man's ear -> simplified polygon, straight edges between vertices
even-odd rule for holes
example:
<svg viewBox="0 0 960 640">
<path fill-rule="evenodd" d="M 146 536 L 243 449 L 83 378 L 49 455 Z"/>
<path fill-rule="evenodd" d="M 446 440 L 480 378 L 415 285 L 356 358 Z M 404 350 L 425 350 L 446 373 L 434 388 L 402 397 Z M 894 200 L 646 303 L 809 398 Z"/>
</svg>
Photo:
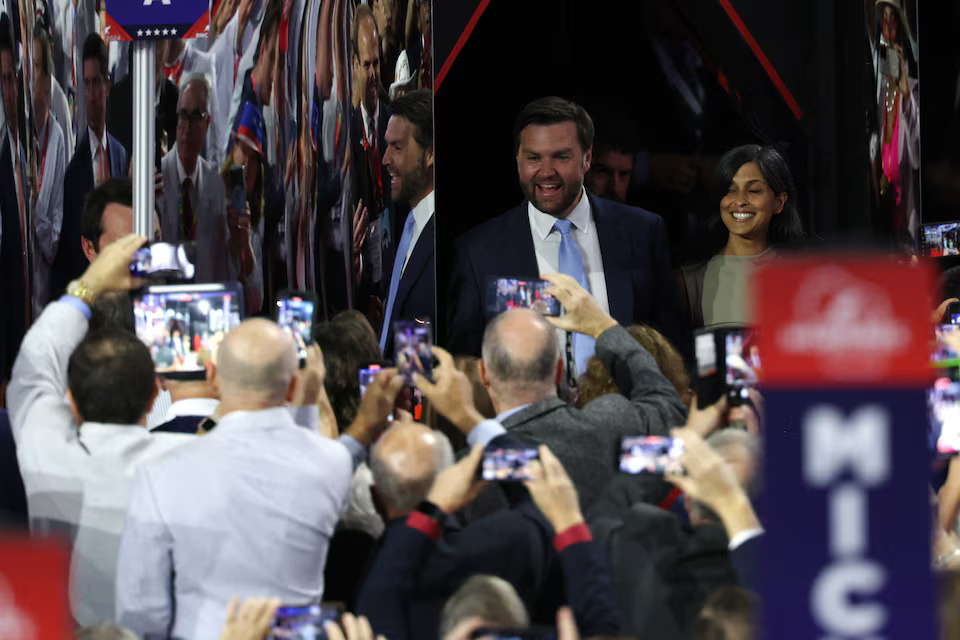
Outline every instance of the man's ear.
<svg viewBox="0 0 960 640">
<path fill-rule="evenodd" d="M 485 367 L 483 359 L 482 359 L 477 362 L 478 372 L 480 376 L 481 381 L 484 387 L 489 390 L 490 388 L 490 383 L 488 373 Z"/>
<path fill-rule="evenodd" d="M 219 395 L 217 372 L 216 365 L 212 362 L 207 362 L 204 367 L 205 369 L 205 379 L 208 385 Z"/>
<path fill-rule="evenodd" d="M 87 259 L 89 263 L 93 263 L 97 256 L 97 253 L 94 247 L 93 242 L 85 238 L 81 237 L 81 244 L 82 250 Z"/>
<path fill-rule="evenodd" d="M 80 413 L 75 400 L 70 389 L 67 390 L 67 395 L 69 402 L 72 416 L 77 426 L 81 425 L 84 421 Z"/>
<path fill-rule="evenodd" d="M 434 145 L 432 144 L 427 147 L 424 153 L 424 163 L 427 169 L 432 171 L 434 166 Z"/>
<path fill-rule="evenodd" d="M 300 383 L 299 369 L 292 377 L 285 393 L 284 397 L 286 402 L 292 402 L 296 396 L 297 389 Z"/>
</svg>

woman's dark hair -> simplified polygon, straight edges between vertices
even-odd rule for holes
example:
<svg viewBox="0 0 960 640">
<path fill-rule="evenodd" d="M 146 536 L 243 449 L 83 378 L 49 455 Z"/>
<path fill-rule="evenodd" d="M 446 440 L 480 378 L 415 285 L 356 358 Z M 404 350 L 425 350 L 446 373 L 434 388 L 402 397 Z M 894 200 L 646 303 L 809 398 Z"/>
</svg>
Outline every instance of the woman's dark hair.
<svg viewBox="0 0 960 640">
<path fill-rule="evenodd" d="M 768 185 L 775 194 L 787 193 L 787 199 L 781 212 L 772 217 L 768 231 L 768 238 L 771 245 L 796 243 L 804 239 L 804 234 L 797 204 L 797 191 L 788 165 L 782 154 L 773 147 L 754 144 L 747 144 L 731 149 L 722 156 L 717 166 L 709 188 L 709 206 L 713 208 L 709 216 L 706 242 L 701 258 L 708 259 L 720 251 L 726 244 L 730 233 L 719 216 L 715 212 L 720 201 L 726 195 L 736 173 L 743 165 L 752 162 L 757 164 Z"/>
<path fill-rule="evenodd" d="M 362 313 L 354 310 L 339 313 L 329 322 L 320 323 L 314 327 L 313 336 L 323 353 L 326 370 L 325 388 L 336 418 L 338 426 L 341 430 L 346 429 L 354 419 L 360 402 L 358 372 L 359 366 L 380 361 L 381 356 L 376 336 L 370 324 Z"/>
</svg>

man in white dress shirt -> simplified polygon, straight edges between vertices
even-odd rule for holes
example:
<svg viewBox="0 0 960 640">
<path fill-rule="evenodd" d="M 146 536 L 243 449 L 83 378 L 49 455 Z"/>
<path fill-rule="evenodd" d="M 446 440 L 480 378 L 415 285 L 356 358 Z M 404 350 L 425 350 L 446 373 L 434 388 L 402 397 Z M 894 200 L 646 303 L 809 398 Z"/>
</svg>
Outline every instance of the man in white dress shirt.
<svg viewBox="0 0 960 640">
<path fill-rule="evenodd" d="M 26 488 L 32 532 L 39 534 L 60 533 L 73 543 L 70 580 L 71 608 L 76 621 L 85 625 L 113 619 L 113 592 L 118 547 L 126 515 L 134 469 L 145 460 L 157 457 L 191 440 L 193 436 L 174 434 L 151 434 L 142 426 L 156 392 L 153 362 L 145 345 L 131 333 L 110 330 L 85 339 L 93 301 L 104 291 L 129 289 L 138 284 L 130 279 L 129 263 L 144 239 L 131 234 L 105 248 L 79 279 L 71 283 L 64 297 L 48 305 L 27 334 L 18 356 L 7 396 L 21 474 Z"/>
<path fill-rule="evenodd" d="M 52 51 L 48 44 L 45 33 L 39 26 L 35 31 L 34 43 L 33 122 L 37 129 L 37 135 L 33 169 L 30 173 L 30 194 L 35 226 L 33 272 L 34 283 L 32 292 L 34 317 L 38 316 L 50 296 L 49 287 L 50 270 L 57 252 L 63 214 L 63 191 L 62 187 L 67 160 L 64 135 L 51 110 L 52 66 Z"/>
<path fill-rule="evenodd" d="M 221 157 L 231 141 L 233 115 L 236 110 L 232 107 L 235 87 L 243 82 L 244 70 L 240 69 L 241 61 L 245 54 L 252 53 L 250 45 L 255 43 L 254 33 L 258 25 L 253 19 L 255 0 L 240 0 L 236 13 L 209 49 L 216 62 L 216 103 L 220 112 L 216 114 L 221 138 L 218 142 Z"/>
<path fill-rule="evenodd" d="M 297 355 L 291 335 L 271 321 L 257 318 L 246 321 L 228 334 L 217 352 L 217 374 L 221 399 L 217 429 L 139 473 L 120 550 L 117 578 L 117 621 L 144 637 L 153 635 L 202 640 L 219 638 L 230 598 L 269 594 L 293 605 L 321 599 L 324 590 L 323 575 L 329 542 L 350 489 L 353 468 L 364 458 L 364 449 L 385 424 L 403 380 L 394 369 L 378 377 L 369 387 L 353 424 L 337 442 L 297 425 L 283 404 L 297 394 Z"/>
</svg>

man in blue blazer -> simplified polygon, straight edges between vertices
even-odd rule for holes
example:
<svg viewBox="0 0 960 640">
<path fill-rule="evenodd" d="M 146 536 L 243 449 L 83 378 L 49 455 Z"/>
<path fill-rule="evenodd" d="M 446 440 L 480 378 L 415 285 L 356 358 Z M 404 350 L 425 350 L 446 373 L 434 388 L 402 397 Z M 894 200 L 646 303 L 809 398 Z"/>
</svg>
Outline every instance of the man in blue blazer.
<svg viewBox="0 0 960 640">
<path fill-rule="evenodd" d="M 519 115 L 513 132 L 520 185 L 526 199 L 518 206 L 468 232 L 457 242 L 445 330 L 446 344 L 456 354 L 479 355 L 486 320 L 485 297 L 488 277 L 497 276 L 536 280 L 542 274 L 570 271 L 571 259 L 581 274 L 578 278 L 601 306 L 623 326 L 640 323 L 656 327 L 683 352 L 689 351 L 676 301 L 674 280 L 670 268 L 669 244 L 663 219 L 650 212 L 593 196 L 583 188 L 584 175 L 590 167 L 594 130 L 590 117 L 581 106 L 558 97 L 545 97 L 528 104 Z M 589 347 L 576 362 L 577 373 L 584 371 Z"/>
<path fill-rule="evenodd" d="M 426 88 L 407 93 L 394 101 L 392 107 L 393 114 L 386 128 L 383 167 L 389 179 L 392 201 L 401 203 L 399 211 L 410 212 L 398 217 L 396 252 L 392 267 L 386 265 L 385 277 L 389 285 L 380 336 L 380 348 L 387 357 L 393 350 L 392 324 L 397 321 L 428 320 L 432 322 L 435 318 L 435 225 L 434 162 L 432 92 Z"/>
<path fill-rule="evenodd" d="M 106 105 L 109 92 L 108 57 L 106 45 L 97 33 L 91 33 L 83 44 L 83 69 L 84 97 L 87 125 L 78 142 L 75 153 L 66 170 L 64 178 L 64 198 L 63 219 L 60 243 L 51 271 L 51 295 L 58 298 L 70 281 L 82 275 L 88 265 L 81 244 L 82 211 L 87 194 L 107 178 L 127 176 L 128 172 L 127 149 L 106 131 Z"/>
</svg>

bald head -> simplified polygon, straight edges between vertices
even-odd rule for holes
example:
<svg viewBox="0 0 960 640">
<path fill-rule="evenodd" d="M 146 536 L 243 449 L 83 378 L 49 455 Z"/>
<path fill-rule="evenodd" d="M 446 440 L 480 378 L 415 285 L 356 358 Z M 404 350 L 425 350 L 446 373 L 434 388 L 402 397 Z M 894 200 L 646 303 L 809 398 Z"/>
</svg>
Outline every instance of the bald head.
<svg viewBox="0 0 960 640">
<path fill-rule="evenodd" d="M 228 333 L 217 353 L 217 370 L 222 401 L 226 404 L 244 405 L 254 403 L 262 407 L 283 405 L 297 366 L 296 348 L 290 335 L 274 322 L 260 318 L 255 318 L 246 321 Z"/>
<path fill-rule="evenodd" d="M 500 398 L 500 405 L 505 397 L 516 397 L 520 404 L 541 400 L 555 393 L 559 357 L 559 352 L 554 327 L 538 313 L 529 309 L 511 309 L 497 316 L 488 325 L 484 335 L 482 352 L 485 375 L 495 402 Z"/>
<path fill-rule="evenodd" d="M 415 422 L 401 422 L 393 425 L 385 432 L 373 449 L 370 462 L 375 487 L 383 508 L 390 512 L 388 517 L 398 517 L 414 510 L 419 502 L 425 499 L 437 473 L 453 463 L 452 447 L 444 435 Z"/>
</svg>

